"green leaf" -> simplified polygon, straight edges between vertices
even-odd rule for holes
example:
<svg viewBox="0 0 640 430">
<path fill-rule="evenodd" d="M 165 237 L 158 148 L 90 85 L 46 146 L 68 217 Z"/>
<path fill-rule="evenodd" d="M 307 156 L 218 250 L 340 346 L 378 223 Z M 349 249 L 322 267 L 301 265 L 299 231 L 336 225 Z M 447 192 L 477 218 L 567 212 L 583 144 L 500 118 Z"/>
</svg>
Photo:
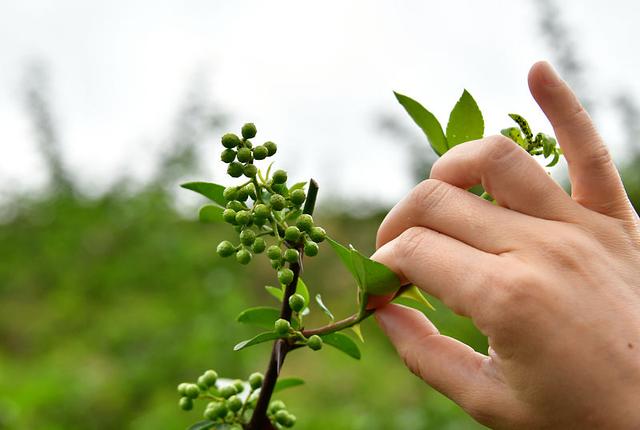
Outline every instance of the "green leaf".
<svg viewBox="0 0 640 430">
<path fill-rule="evenodd" d="M 403 298 L 415 301 L 426 306 L 432 310 L 435 311 L 434 307 L 423 294 L 421 290 L 417 286 L 410 284 L 402 287 L 394 297 L 394 298 Z"/>
<path fill-rule="evenodd" d="M 305 383 L 302 379 L 298 378 L 290 377 L 292 378 L 284 378 L 278 379 L 274 388 L 274 392 L 282 391 L 282 390 L 302 385 Z"/>
<path fill-rule="evenodd" d="M 290 192 L 295 190 L 298 189 L 302 189 L 306 186 L 307 182 L 298 182 L 291 186 L 289 189 Z"/>
<path fill-rule="evenodd" d="M 306 306 L 304 307 L 308 307 L 310 300 L 309 292 L 308 288 L 302 279 L 303 278 L 298 278 L 298 282 L 296 288 L 296 293 L 301 295 L 305 300 Z"/>
<path fill-rule="evenodd" d="M 554 157 L 551 162 L 546 165 L 546 167 L 551 167 L 555 166 L 558 162 L 560 157 L 560 152 L 556 151 L 554 153 Z"/>
<path fill-rule="evenodd" d="M 358 282 L 359 285 L 359 278 L 352 260 L 351 251 L 339 243 L 328 237 L 327 238 L 328 242 L 343 264 L 349 271 Z"/>
<path fill-rule="evenodd" d="M 327 240 L 341 260 L 354 277 L 360 289 L 369 294 L 380 295 L 390 294 L 396 291 L 400 288 L 400 281 L 396 274 L 384 265 L 378 262 L 374 261 L 363 255 L 354 248 L 348 249 L 332 239 L 327 237 Z"/>
<path fill-rule="evenodd" d="M 199 221 L 206 223 L 211 223 L 224 222 L 223 213 L 223 208 L 219 207 L 220 206 L 209 204 L 211 205 L 206 205 L 201 207 L 199 211 Z"/>
<path fill-rule="evenodd" d="M 266 291 L 274 297 L 281 303 L 283 299 L 284 295 L 284 292 L 282 288 L 278 288 L 273 286 L 267 286 L 269 285 L 265 286 Z"/>
<path fill-rule="evenodd" d="M 351 248 L 351 254 L 357 270 L 361 275 L 361 286 L 364 291 L 369 294 L 380 295 L 384 295 L 392 293 L 398 290 L 401 286 L 400 280 L 396 274 L 386 266 L 363 255 L 354 248 Z"/>
<path fill-rule="evenodd" d="M 221 185 L 213 183 L 203 182 L 189 182 L 181 185 L 181 187 L 198 193 L 208 198 L 222 207 L 226 206 L 226 201 L 223 194 L 225 188 Z"/>
<path fill-rule="evenodd" d="M 360 359 L 361 355 L 360 351 L 356 343 L 348 336 L 343 333 L 337 332 L 321 335 L 323 342 L 334 347 L 339 350 L 356 359 Z"/>
<path fill-rule="evenodd" d="M 462 95 L 451 112 L 446 132 L 447 144 L 449 149 L 461 143 L 479 139 L 483 137 L 484 129 L 484 120 L 476 102 L 465 88 Z"/>
<path fill-rule="evenodd" d="M 316 302 L 323 311 L 330 319 L 332 321 L 336 320 L 335 319 L 334 315 L 332 313 L 328 308 L 323 302 L 320 294 L 317 294 L 315 297 Z"/>
<path fill-rule="evenodd" d="M 448 150 L 447 139 L 444 134 L 442 127 L 439 122 L 433 114 L 424 108 L 421 104 L 407 96 L 394 92 L 396 98 L 417 125 L 422 129 L 434 151 L 440 156 L 444 154 Z"/>
<path fill-rule="evenodd" d="M 196 423 L 189 427 L 187 430 L 207 430 L 213 428 L 216 424 L 215 422 L 208 420 L 204 420 Z"/>
<path fill-rule="evenodd" d="M 250 339 L 243 341 L 239 343 L 234 346 L 234 351 L 238 351 L 251 346 L 272 340 L 278 339 L 280 336 L 274 332 L 263 332 Z"/>
<path fill-rule="evenodd" d="M 237 321 L 241 323 L 251 324 L 265 328 L 272 329 L 276 320 L 280 317 L 280 310 L 272 307 L 255 307 L 244 310 L 237 317 Z"/>
<path fill-rule="evenodd" d="M 355 333 L 359 340 L 363 343 L 365 343 L 364 338 L 362 334 L 360 322 L 350 327 L 353 332 Z"/>
</svg>

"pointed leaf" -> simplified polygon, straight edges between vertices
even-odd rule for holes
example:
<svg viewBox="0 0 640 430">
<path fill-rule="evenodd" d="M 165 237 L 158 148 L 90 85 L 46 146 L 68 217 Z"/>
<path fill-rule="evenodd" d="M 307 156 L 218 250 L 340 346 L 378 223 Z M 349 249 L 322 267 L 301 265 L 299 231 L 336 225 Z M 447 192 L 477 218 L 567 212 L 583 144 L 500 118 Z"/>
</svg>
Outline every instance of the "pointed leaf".
<svg viewBox="0 0 640 430">
<path fill-rule="evenodd" d="M 421 104 L 407 96 L 394 92 L 396 98 L 417 125 L 422 129 L 434 151 L 440 156 L 444 154 L 448 150 L 447 141 L 441 126 L 439 122 L 434 115 L 422 106 Z"/>
<path fill-rule="evenodd" d="M 475 101 L 468 91 L 464 90 L 462 95 L 451 112 L 446 132 L 447 143 L 449 149 L 461 143 L 479 139 L 483 137 L 484 129 L 484 121 L 481 113 Z"/>
<path fill-rule="evenodd" d="M 551 162 L 546 165 L 546 167 L 551 167 L 555 166 L 558 162 L 560 157 L 560 152 L 556 151 L 554 153 L 554 157 Z"/>
<path fill-rule="evenodd" d="M 394 299 L 399 297 L 409 299 L 417 302 L 426 306 L 432 310 L 436 311 L 435 310 L 434 306 L 429 302 L 422 292 L 416 285 L 410 284 L 402 287 L 395 296 Z"/>
<path fill-rule="evenodd" d="M 223 195 L 225 187 L 221 185 L 213 183 L 203 182 L 192 182 L 188 183 L 185 183 L 180 186 L 183 188 L 188 189 L 198 193 L 208 198 L 220 206 L 224 207 L 226 204 L 226 200 Z"/>
<path fill-rule="evenodd" d="M 351 253 L 354 265 L 361 276 L 361 287 L 366 293 L 376 295 L 384 295 L 392 293 L 398 290 L 401 286 L 400 280 L 396 274 L 386 266 L 363 255 L 352 247 Z"/>
<path fill-rule="evenodd" d="M 352 260 L 351 251 L 342 245 L 331 238 L 327 237 L 327 241 L 338 256 L 343 264 L 349 271 L 358 282 L 358 285 L 360 282 Z"/>
<path fill-rule="evenodd" d="M 224 222 L 223 213 L 223 208 L 216 205 L 210 205 L 206 205 L 201 207 L 199 211 L 199 221 L 206 223 L 211 223 Z"/>
<path fill-rule="evenodd" d="M 234 351 L 238 351 L 247 347 L 272 340 L 278 339 L 280 336 L 274 332 L 263 332 L 250 339 L 243 341 L 239 343 L 234 346 Z"/>
<path fill-rule="evenodd" d="M 323 311 L 330 319 L 332 321 L 336 320 L 335 319 L 334 315 L 332 313 L 328 308 L 323 302 L 320 294 L 317 294 L 315 297 L 316 302 Z"/>
<path fill-rule="evenodd" d="M 282 302 L 284 296 L 284 292 L 282 288 L 278 288 L 273 286 L 265 286 L 266 291 L 274 297 L 280 302 Z"/>
<path fill-rule="evenodd" d="M 293 191 L 297 189 L 302 189 L 306 186 L 307 182 L 299 182 L 297 183 L 296 183 L 289 188 L 289 191 Z"/>
<path fill-rule="evenodd" d="M 275 321 L 280 318 L 280 310 L 272 307 L 255 307 L 244 310 L 237 317 L 237 321 L 241 323 L 252 324 L 269 329 L 273 329 Z"/>
<path fill-rule="evenodd" d="M 352 331 L 353 331 L 362 343 L 365 343 L 364 338 L 362 334 L 360 322 L 350 327 Z"/>
<path fill-rule="evenodd" d="M 277 381 L 275 386 L 274 391 L 275 392 L 281 391 L 285 389 L 294 387 L 302 385 L 305 383 L 302 379 L 293 377 L 291 378 L 281 378 Z"/>
<path fill-rule="evenodd" d="M 321 335 L 323 342 L 334 347 L 339 350 L 356 359 L 360 359 L 361 355 L 360 351 L 356 343 L 348 336 L 343 333 L 337 332 Z"/>
</svg>

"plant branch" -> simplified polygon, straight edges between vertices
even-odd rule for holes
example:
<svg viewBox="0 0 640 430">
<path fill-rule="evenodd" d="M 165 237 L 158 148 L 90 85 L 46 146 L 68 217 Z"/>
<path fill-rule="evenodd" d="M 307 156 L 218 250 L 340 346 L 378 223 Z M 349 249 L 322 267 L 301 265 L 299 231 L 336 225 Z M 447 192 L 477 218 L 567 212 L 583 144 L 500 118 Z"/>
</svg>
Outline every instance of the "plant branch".
<svg viewBox="0 0 640 430">
<path fill-rule="evenodd" d="M 361 314 L 355 314 L 342 320 L 314 329 L 303 330 L 302 332 L 305 337 L 308 337 L 314 335 L 323 335 L 331 333 L 345 329 L 353 326 L 359 323 L 373 314 L 376 311 L 373 309 L 369 309 Z"/>
</svg>

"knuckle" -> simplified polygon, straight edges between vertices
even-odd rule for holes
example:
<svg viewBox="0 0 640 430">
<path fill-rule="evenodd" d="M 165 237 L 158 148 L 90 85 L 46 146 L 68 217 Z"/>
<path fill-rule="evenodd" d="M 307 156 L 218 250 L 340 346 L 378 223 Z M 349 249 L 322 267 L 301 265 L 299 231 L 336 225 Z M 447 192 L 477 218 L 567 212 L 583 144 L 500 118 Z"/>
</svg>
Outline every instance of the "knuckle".
<svg viewBox="0 0 640 430">
<path fill-rule="evenodd" d="M 399 261 L 415 259 L 418 256 L 424 242 L 425 237 L 424 233 L 425 229 L 421 227 L 411 227 L 400 234 L 395 242 L 395 245 L 393 250 L 395 255 Z"/>
<path fill-rule="evenodd" d="M 489 163 L 502 163 L 506 160 L 510 159 L 520 152 L 520 147 L 514 142 L 505 136 L 499 135 L 493 135 L 486 138 L 487 142 L 485 146 L 486 153 L 485 154 L 486 158 Z"/>
<path fill-rule="evenodd" d="M 419 184 L 418 186 L 413 189 L 409 197 L 411 205 L 422 211 L 427 211 L 432 210 L 438 206 L 446 197 L 450 190 L 450 186 L 447 184 L 441 181 L 433 179 L 427 179 Z"/>
</svg>

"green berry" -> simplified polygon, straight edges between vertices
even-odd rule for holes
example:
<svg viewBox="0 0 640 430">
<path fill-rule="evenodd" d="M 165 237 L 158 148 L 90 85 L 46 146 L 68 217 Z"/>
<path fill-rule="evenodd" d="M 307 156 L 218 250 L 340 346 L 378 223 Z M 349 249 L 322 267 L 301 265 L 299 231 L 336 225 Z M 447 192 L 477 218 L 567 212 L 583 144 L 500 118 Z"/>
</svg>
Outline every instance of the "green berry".
<svg viewBox="0 0 640 430">
<path fill-rule="evenodd" d="M 268 155 L 268 150 L 265 146 L 259 145 L 260 146 L 256 146 L 253 150 L 253 157 L 257 160 L 262 160 L 266 158 L 269 154 Z"/>
<path fill-rule="evenodd" d="M 248 162 L 252 160 L 252 153 L 250 149 L 245 147 L 238 149 L 237 154 L 237 158 L 239 162 L 244 163 Z"/>
<path fill-rule="evenodd" d="M 236 152 L 234 150 L 230 149 L 225 149 L 225 150 L 221 152 L 220 159 L 225 163 L 231 163 L 235 160 L 236 156 Z"/>
<path fill-rule="evenodd" d="M 299 294 L 293 294 L 289 299 L 289 305 L 291 309 L 295 312 L 299 312 L 303 310 L 306 304 L 305 300 L 303 296 Z"/>
<path fill-rule="evenodd" d="M 256 126 L 252 123 L 247 123 L 243 125 L 241 130 L 242 136 L 245 139 L 250 139 L 256 136 L 257 132 Z"/>
<path fill-rule="evenodd" d="M 200 391 L 197 385 L 195 384 L 188 384 L 188 385 L 185 389 L 185 396 L 189 398 L 194 399 L 198 398 Z"/>
<path fill-rule="evenodd" d="M 236 259 L 240 264 L 244 265 L 248 264 L 251 260 L 252 256 L 251 252 L 245 249 L 240 249 L 236 254 Z"/>
<path fill-rule="evenodd" d="M 243 188 L 247 193 L 250 197 L 255 198 L 256 196 L 256 188 L 254 184 L 252 183 L 246 184 Z"/>
<path fill-rule="evenodd" d="M 268 207 L 264 204 L 257 204 L 253 209 L 254 216 L 258 218 L 268 218 L 270 214 L 270 211 Z"/>
<path fill-rule="evenodd" d="M 272 268 L 276 270 L 279 270 L 282 266 L 283 263 L 282 263 L 281 259 L 270 259 L 270 263 Z"/>
<path fill-rule="evenodd" d="M 304 253 L 306 256 L 313 257 L 317 255 L 319 251 L 319 247 L 315 242 L 311 241 L 306 241 L 304 247 Z"/>
<path fill-rule="evenodd" d="M 252 374 L 249 377 L 249 383 L 252 390 L 256 390 L 260 388 L 262 386 L 263 380 L 264 378 L 262 374 L 257 372 Z"/>
<path fill-rule="evenodd" d="M 223 196 L 227 202 L 234 200 L 236 200 L 236 198 L 238 194 L 238 189 L 235 187 L 231 186 L 224 189 L 223 194 Z"/>
<path fill-rule="evenodd" d="M 278 194 L 272 194 L 270 198 L 269 202 L 273 209 L 277 211 L 283 210 L 286 205 L 286 201 L 284 197 Z"/>
<path fill-rule="evenodd" d="M 231 209 L 237 212 L 245 209 L 245 205 L 241 204 L 243 203 L 237 200 L 233 200 L 229 202 L 228 202 L 226 206 L 226 208 Z"/>
<path fill-rule="evenodd" d="M 310 232 L 310 231 L 313 227 L 313 219 L 311 215 L 307 214 L 302 214 L 297 218 L 296 225 L 301 231 Z"/>
<path fill-rule="evenodd" d="M 281 425 L 287 428 L 293 427 L 295 423 L 295 417 L 289 413 L 285 410 L 279 410 L 274 416 L 276 422 Z"/>
<path fill-rule="evenodd" d="M 233 412 L 235 412 L 239 411 L 242 407 L 243 403 L 241 399 L 236 396 L 232 396 L 232 397 L 228 399 L 227 404 L 228 409 Z"/>
<path fill-rule="evenodd" d="M 193 401 L 191 398 L 187 397 L 181 397 L 179 401 L 179 407 L 183 410 L 188 411 L 192 409 L 193 409 Z"/>
<path fill-rule="evenodd" d="M 277 151 L 277 145 L 273 142 L 270 141 L 263 144 L 263 146 L 267 149 L 268 153 L 268 156 L 273 156 Z"/>
<path fill-rule="evenodd" d="M 231 242 L 227 241 L 223 241 L 218 244 L 218 245 L 216 250 L 219 256 L 224 257 L 228 257 L 234 254 L 235 252 L 235 248 L 233 244 Z"/>
<path fill-rule="evenodd" d="M 316 351 L 321 349 L 323 345 L 323 342 L 321 338 L 317 335 L 313 335 L 309 337 L 307 344 L 312 350 Z"/>
<path fill-rule="evenodd" d="M 246 201 L 249 196 L 248 190 L 247 190 L 243 187 L 244 188 L 240 188 L 237 193 L 237 200 L 241 202 L 242 202 Z"/>
<path fill-rule="evenodd" d="M 251 221 L 252 217 L 250 212 L 246 210 L 242 210 L 238 212 L 237 213 L 235 219 L 237 224 L 242 225 L 248 225 Z"/>
<path fill-rule="evenodd" d="M 274 330 L 277 334 L 282 336 L 288 334 L 290 329 L 290 322 L 284 319 L 279 319 L 275 321 L 274 326 Z"/>
<path fill-rule="evenodd" d="M 309 236 L 313 242 L 319 243 L 323 241 L 326 237 L 326 233 L 324 229 L 320 227 L 312 227 L 309 233 Z"/>
<path fill-rule="evenodd" d="M 218 373 L 213 370 L 206 370 L 202 376 L 201 375 L 202 382 L 204 382 L 207 387 L 210 387 L 214 386 L 218 378 Z"/>
<path fill-rule="evenodd" d="M 223 403 L 215 403 L 211 402 L 207 407 L 204 414 L 204 417 L 210 420 L 214 421 L 218 419 L 226 416 L 228 412 L 227 406 Z"/>
<path fill-rule="evenodd" d="M 240 234 L 240 239 L 241 243 L 247 246 L 249 246 L 253 244 L 256 238 L 256 235 L 254 231 L 250 229 L 244 229 Z"/>
<path fill-rule="evenodd" d="M 244 382 L 241 380 L 235 380 L 233 383 L 233 384 L 237 391 L 237 393 L 241 393 L 244 391 L 245 387 Z"/>
<path fill-rule="evenodd" d="M 226 399 L 227 399 L 234 395 L 238 394 L 238 391 L 234 384 L 228 385 L 221 388 L 220 388 L 219 392 L 220 396 Z"/>
<path fill-rule="evenodd" d="M 294 276 L 292 269 L 284 268 L 280 270 L 279 269 L 277 277 L 281 284 L 286 285 L 290 284 L 293 280 Z"/>
<path fill-rule="evenodd" d="M 190 385 L 187 383 L 180 383 L 177 387 L 177 391 L 180 396 L 186 396 L 186 388 Z"/>
<path fill-rule="evenodd" d="M 298 262 L 299 257 L 299 253 L 297 250 L 293 249 L 287 249 L 284 254 L 284 260 L 290 263 L 294 263 Z"/>
<path fill-rule="evenodd" d="M 287 172 L 283 170 L 278 170 L 274 172 L 272 179 L 274 184 L 281 184 L 286 183 L 287 179 Z"/>
<path fill-rule="evenodd" d="M 264 251 L 266 247 L 266 243 L 264 239 L 260 237 L 256 238 L 252 246 L 252 250 L 255 254 L 259 254 L 263 252 Z"/>
<path fill-rule="evenodd" d="M 257 174 L 258 169 L 257 168 L 254 164 L 246 164 L 243 169 L 243 172 L 246 177 L 250 178 L 254 178 Z"/>
<path fill-rule="evenodd" d="M 285 231 L 284 236 L 287 241 L 291 243 L 295 243 L 299 240 L 301 233 L 299 228 L 295 226 L 290 226 L 285 229 Z"/>
<path fill-rule="evenodd" d="M 270 401 L 269 409 L 268 407 L 270 413 L 274 414 L 281 410 L 285 410 L 286 409 L 286 405 L 280 400 L 275 400 L 271 402 Z"/>
<path fill-rule="evenodd" d="M 224 135 L 223 135 L 221 139 L 221 142 L 223 146 L 227 148 L 231 148 L 235 147 L 241 143 L 241 142 L 240 138 L 236 135 L 232 133 L 228 133 Z"/>
<path fill-rule="evenodd" d="M 272 260 L 280 260 L 282 256 L 281 248 L 275 245 L 273 245 L 268 248 L 267 253 L 268 258 Z"/>
<path fill-rule="evenodd" d="M 232 209 L 225 209 L 223 212 L 223 218 L 226 222 L 231 224 L 235 224 L 236 211 Z"/>
<path fill-rule="evenodd" d="M 300 205 L 305 202 L 306 196 L 304 190 L 300 189 L 296 189 L 291 192 L 290 197 L 291 202 L 295 205 L 299 206 Z"/>
<path fill-rule="evenodd" d="M 234 161 L 229 164 L 229 165 L 227 169 L 227 173 L 232 177 L 236 177 L 234 178 L 240 177 L 243 173 L 243 165 L 238 162 Z"/>
</svg>

